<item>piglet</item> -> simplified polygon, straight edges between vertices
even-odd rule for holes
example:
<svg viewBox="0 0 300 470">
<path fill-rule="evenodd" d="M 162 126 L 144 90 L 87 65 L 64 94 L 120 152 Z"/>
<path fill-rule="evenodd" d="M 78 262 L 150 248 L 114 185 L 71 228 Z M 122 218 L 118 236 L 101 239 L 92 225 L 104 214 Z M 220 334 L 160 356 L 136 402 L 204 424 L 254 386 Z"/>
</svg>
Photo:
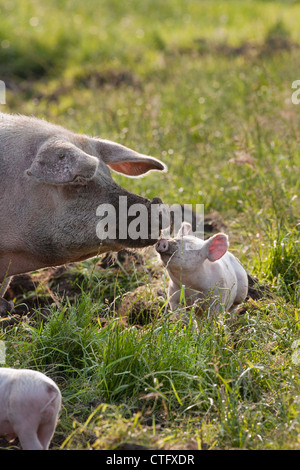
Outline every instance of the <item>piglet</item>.
<svg viewBox="0 0 300 470">
<path fill-rule="evenodd" d="M 61 393 L 57 385 L 48 377 L 40 372 L 31 370 L 6 368 L 0 368 L 0 435 L 5 435 L 12 439 L 18 437 L 23 450 L 47 450 L 55 430 L 57 419 L 61 406 Z"/>
<path fill-rule="evenodd" d="M 175 310 L 180 303 L 182 289 L 184 285 L 186 306 L 191 306 L 195 304 L 195 314 L 199 316 L 205 313 L 210 316 L 224 310 L 231 311 L 237 305 L 245 300 L 248 290 L 248 275 L 236 257 L 231 253 L 227 251 L 229 246 L 227 234 L 219 233 L 204 241 L 194 236 L 188 235 L 191 227 L 187 222 L 183 222 L 175 239 L 160 239 L 156 245 L 156 250 L 160 255 L 163 263 L 166 267 L 170 278 L 168 292 L 171 309 Z"/>
</svg>

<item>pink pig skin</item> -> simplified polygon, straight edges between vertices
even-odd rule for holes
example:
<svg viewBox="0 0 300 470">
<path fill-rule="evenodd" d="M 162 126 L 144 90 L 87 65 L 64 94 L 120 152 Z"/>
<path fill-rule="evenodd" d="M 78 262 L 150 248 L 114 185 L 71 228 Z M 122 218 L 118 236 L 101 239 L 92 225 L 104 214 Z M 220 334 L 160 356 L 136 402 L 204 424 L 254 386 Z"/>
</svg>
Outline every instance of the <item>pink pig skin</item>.
<svg viewBox="0 0 300 470">
<path fill-rule="evenodd" d="M 168 292 L 170 300 L 170 305 L 173 311 L 179 305 L 182 286 L 185 286 L 185 298 L 187 307 L 196 303 L 195 313 L 200 316 L 206 312 L 208 316 L 218 313 L 223 309 L 230 311 L 246 299 L 248 291 L 248 275 L 239 261 L 232 253 L 228 252 L 228 236 L 222 233 L 217 234 L 205 241 L 193 236 L 188 235 L 190 225 L 184 221 L 175 239 L 160 239 L 156 245 L 156 249 L 167 269 L 170 278 Z"/>
<path fill-rule="evenodd" d="M 0 435 L 5 435 L 11 438 L 18 436 L 23 450 L 47 450 L 56 427 L 58 414 L 61 407 L 61 393 L 58 387 L 52 379 L 37 371 L 22 369 L 3 368 L 0 368 Z"/>
</svg>

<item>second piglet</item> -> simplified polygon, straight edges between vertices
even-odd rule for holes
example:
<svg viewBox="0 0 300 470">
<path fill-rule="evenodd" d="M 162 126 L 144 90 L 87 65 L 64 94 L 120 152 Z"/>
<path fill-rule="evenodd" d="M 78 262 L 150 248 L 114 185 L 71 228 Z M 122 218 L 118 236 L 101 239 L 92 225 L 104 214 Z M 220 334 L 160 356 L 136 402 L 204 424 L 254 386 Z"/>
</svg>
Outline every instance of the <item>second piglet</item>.
<svg viewBox="0 0 300 470">
<path fill-rule="evenodd" d="M 171 309 L 174 310 L 179 305 L 183 286 L 185 290 L 185 302 L 187 307 L 195 304 L 195 313 L 199 316 L 211 316 L 223 310 L 229 311 L 245 300 L 248 290 L 248 275 L 236 257 L 227 250 L 229 245 L 227 235 L 220 233 L 214 235 L 205 241 L 194 236 L 188 235 L 191 227 L 187 222 L 183 222 L 176 238 L 172 239 L 160 239 L 156 245 L 156 249 L 167 269 L 170 278 L 168 292 Z"/>
<path fill-rule="evenodd" d="M 57 423 L 57 419 L 61 406 L 61 393 L 54 381 L 42 373 L 37 371 L 24 369 L 16 369 L 4 367 L 0 369 L 0 435 L 7 435 L 10 439 L 18 436 L 23 450 L 47 450 L 54 432 Z"/>
</svg>

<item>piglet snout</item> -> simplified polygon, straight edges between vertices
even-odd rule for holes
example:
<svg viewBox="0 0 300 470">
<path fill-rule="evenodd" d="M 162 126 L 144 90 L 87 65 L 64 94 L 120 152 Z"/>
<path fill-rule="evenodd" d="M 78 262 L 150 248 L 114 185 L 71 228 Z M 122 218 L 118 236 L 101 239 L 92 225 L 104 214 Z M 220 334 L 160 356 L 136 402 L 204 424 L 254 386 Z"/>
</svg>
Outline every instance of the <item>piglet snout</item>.
<svg viewBox="0 0 300 470">
<path fill-rule="evenodd" d="M 160 239 L 157 243 L 155 248 L 158 253 L 163 253 L 167 251 L 169 247 L 168 240 L 164 239 Z"/>
</svg>

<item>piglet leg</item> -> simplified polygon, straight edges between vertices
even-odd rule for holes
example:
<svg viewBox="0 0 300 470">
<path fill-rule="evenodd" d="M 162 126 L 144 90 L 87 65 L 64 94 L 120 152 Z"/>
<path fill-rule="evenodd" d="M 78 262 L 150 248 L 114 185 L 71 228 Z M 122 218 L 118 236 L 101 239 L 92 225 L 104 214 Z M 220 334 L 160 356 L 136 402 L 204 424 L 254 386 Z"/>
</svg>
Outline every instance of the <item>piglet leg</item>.
<svg viewBox="0 0 300 470">
<path fill-rule="evenodd" d="M 39 440 L 36 432 L 30 429 L 22 427 L 20 430 L 16 430 L 23 450 L 43 450 L 43 447 Z"/>
</svg>

